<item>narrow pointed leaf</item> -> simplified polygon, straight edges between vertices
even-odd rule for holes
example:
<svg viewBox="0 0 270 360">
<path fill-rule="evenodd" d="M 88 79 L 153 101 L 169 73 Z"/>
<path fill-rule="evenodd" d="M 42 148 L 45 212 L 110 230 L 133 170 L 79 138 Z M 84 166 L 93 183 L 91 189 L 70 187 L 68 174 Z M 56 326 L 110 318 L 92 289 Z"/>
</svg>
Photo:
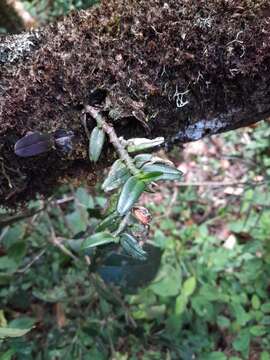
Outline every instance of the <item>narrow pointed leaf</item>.
<svg viewBox="0 0 270 360">
<path fill-rule="evenodd" d="M 31 330 L 31 328 L 29 329 L 10 328 L 8 327 L 0 327 L 0 339 L 18 337 L 25 335 L 27 333 Z"/>
<path fill-rule="evenodd" d="M 125 165 L 122 161 L 118 159 L 113 164 L 105 180 L 102 185 L 102 189 L 106 192 L 108 192 L 116 189 L 126 182 L 128 178 L 129 174 L 128 170 Z"/>
<path fill-rule="evenodd" d="M 103 130 L 98 127 L 96 127 L 92 130 L 89 143 L 89 156 L 91 161 L 97 162 L 99 158 L 104 144 L 105 138 L 105 134 Z"/>
<path fill-rule="evenodd" d="M 163 159 L 163 158 L 156 156 L 151 155 L 153 154 L 149 154 L 145 153 L 147 154 L 140 154 L 135 156 L 134 159 L 135 164 L 137 168 L 140 168 L 148 163 L 148 165 L 159 163 L 160 164 L 165 164 L 172 167 L 174 166 L 173 162 L 167 159 Z"/>
<path fill-rule="evenodd" d="M 112 231 L 116 230 L 117 227 L 120 219 L 119 220 L 119 215 L 116 211 L 109 215 L 98 224 L 96 228 L 96 231 L 99 232 L 107 230 Z"/>
<path fill-rule="evenodd" d="M 94 252 L 94 248 L 87 248 L 82 250 L 82 245 L 85 240 L 86 239 L 70 239 L 66 241 L 66 243 L 71 250 L 76 253 L 82 255 L 92 256 Z"/>
<path fill-rule="evenodd" d="M 139 175 L 139 179 L 148 183 L 152 183 L 151 182 L 159 179 L 163 174 L 163 173 L 159 171 L 155 171 L 153 172 L 144 172 Z"/>
<path fill-rule="evenodd" d="M 120 215 L 124 215 L 125 214 L 129 211 L 139 198 L 141 194 L 142 194 L 146 187 L 146 183 L 135 176 L 131 176 L 124 185 L 118 201 L 117 209 Z"/>
<path fill-rule="evenodd" d="M 134 161 L 137 168 L 140 168 L 147 163 L 151 161 L 153 157 L 152 154 L 139 154 L 134 157 Z"/>
<path fill-rule="evenodd" d="M 147 253 L 142 248 L 139 244 L 136 238 L 132 235 L 127 233 L 123 233 L 120 237 L 120 242 L 123 248 L 129 256 L 130 255 L 139 260 L 146 260 L 147 256 Z"/>
<path fill-rule="evenodd" d="M 171 161 L 167 159 L 164 159 L 160 157 L 154 156 L 152 156 L 151 161 L 150 159 L 149 164 L 159 164 L 157 163 L 161 164 L 165 164 L 171 167 L 174 167 L 174 163 Z"/>
<path fill-rule="evenodd" d="M 86 238 L 82 244 L 82 245 L 81 249 L 83 250 L 88 248 L 102 245 L 113 242 L 117 241 L 117 238 L 113 237 L 109 232 L 100 232 Z"/>
<path fill-rule="evenodd" d="M 164 138 L 162 137 L 158 137 L 154 139 L 140 138 L 135 138 L 127 140 L 127 148 L 128 152 L 137 152 L 152 148 L 160 145 L 164 142 Z"/>
<path fill-rule="evenodd" d="M 148 173 L 155 172 L 160 172 L 163 174 L 154 180 L 179 180 L 182 176 L 183 175 L 182 172 L 175 168 L 164 164 L 147 164 L 142 167 L 142 169 L 143 171 Z"/>
</svg>

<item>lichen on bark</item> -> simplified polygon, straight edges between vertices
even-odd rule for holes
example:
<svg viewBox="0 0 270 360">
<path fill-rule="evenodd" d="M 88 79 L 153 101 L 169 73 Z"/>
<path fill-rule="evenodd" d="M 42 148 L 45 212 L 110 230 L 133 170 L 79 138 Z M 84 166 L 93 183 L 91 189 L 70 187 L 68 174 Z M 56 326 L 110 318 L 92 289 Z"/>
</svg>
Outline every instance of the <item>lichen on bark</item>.
<svg viewBox="0 0 270 360">
<path fill-rule="evenodd" d="M 111 119 L 118 133 L 127 137 L 143 135 L 149 137 L 164 136 L 167 142 L 181 142 L 194 140 L 205 135 L 235 128 L 266 117 L 270 112 L 269 98 L 270 62 L 270 8 L 267 1 L 233 0 L 188 1 L 170 0 L 165 2 L 160 0 L 104 0 L 100 5 L 91 10 L 72 13 L 61 21 L 39 30 L 40 37 L 33 48 L 29 45 L 30 52 L 26 56 L 0 66 L 0 137 L 1 141 L 0 160 L 3 170 L 0 176 L 0 204 L 8 205 L 31 198 L 37 193 L 49 193 L 60 179 L 87 173 L 91 174 L 95 171 L 87 158 L 87 141 L 81 120 L 83 105 L 100 105 Z M 36 158 L 22 159 L 16 157 L 12 149 L 16 140 L 30 131 L 52 132 L 60 128 L 74 131 L 76 144 L 72 153 L 66 157 L 54 151 Z M 94 125 L 89 118 L 89 127 Z"/>
</svg>

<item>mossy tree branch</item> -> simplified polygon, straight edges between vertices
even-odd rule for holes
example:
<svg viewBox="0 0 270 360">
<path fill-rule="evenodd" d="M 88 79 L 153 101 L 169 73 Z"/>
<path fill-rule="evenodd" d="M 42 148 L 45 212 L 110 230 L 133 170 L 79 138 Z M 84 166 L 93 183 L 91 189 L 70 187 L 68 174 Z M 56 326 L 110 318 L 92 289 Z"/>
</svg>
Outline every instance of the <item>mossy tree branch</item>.
<svg viewBox="0 0 270 360">
<path fill-rule="evenodd" d="M 110 162 L 112 157 L 110 147 L 97 167 L 89 162 L 87 154 L 87 138 L 81 122 L 85 105 L 98 106 L 114 126 L 117 133 L 127 138 L 139 136 L 150 137 L 164 136 L 168 144 L 191 141 L 209 135 L 245 126 L 270 116 L 270 7 L 267 0 L 210 1 L 148 0 L 131 1 L 115 0 L 104 0 L 101 5 L 93 9 L 74 13 L 57 23 L 36 31 L 2 39 L 0 46 L 0 165 L 2 169 L 0 176 L 0 204 L 9 206 L 32 198 L 38 193 L 49 194 L 57 183 L 88 176 L 89 184 L 95 184 L 96 174 Z M 14 143 L 29 131 L 53 132 L 60 128 L 74 131 L 76 143 L 72 152 L 65 156 L 56 151 L 33 158 L 22 159 L 13 154 Z M 90 127 L 94 127 L 96 121 L 89 119 Z"/>
</svg>

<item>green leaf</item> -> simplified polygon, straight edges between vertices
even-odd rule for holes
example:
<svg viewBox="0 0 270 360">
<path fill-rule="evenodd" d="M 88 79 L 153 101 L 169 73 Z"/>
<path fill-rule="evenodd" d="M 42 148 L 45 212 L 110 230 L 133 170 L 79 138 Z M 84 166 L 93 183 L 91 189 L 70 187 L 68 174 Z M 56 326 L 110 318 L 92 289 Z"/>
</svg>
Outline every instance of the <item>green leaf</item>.
<svg viewBox="0 0 270 360">
<path fill-rule="evenodd" d="M 260 360 L 270 360 L 270 353 L 265 351 L 263 351 L 260 355 Z"/>
<path fill-rule="evenodd" d="M 244 330 L 240 332 L 240 333 L 237 337 L 233 342 L 233 348 L 237 351 L 238 351 L 246 358 L 248 358 L 249 353 L 250 341 L 250 335 L 248 331 L 246 330 Z"/>
<path fill-rule="evenodd" d="M 8 271 L 13 272 L 17 269 L 18 264 L 12 259 L 7 256 L 1 256 L 0 259 L 0 270 L 4 270 Z"/>
<path fill-rule="evenodd" d="M 116 230 L 120 220 L 119 218 L 119 214 L 115 211 L 109 215 L 98 224 L 95 230 L 96 232 L 100 232 L 106 230 L 112 231 Z"/>
<path fill-rule="evenodd" d="M 246 324 L 251 318 L 250 314 L 246 312 L 244 308 L 240 303 L 234 302 L 231 305 L 233 309 L 234 314 L 236 318 L 237 323 L 241 326 L 245 326 Z"/>
<path fill-rule="evenodd" d="M 146 183 L 151 183 L 153 181 L 157 180 L 162 176 L 162 172 L 142 172 L 139 176 L 138 178 L 143 181 L 148 182 Z"/>
<path fill-rule="evenodd" d="M 94 252 L 94 250 L 93 248 L 89 248 L 82 250 L 82 244 L 84 240 L 85 239 L 79 238 L 77 239 L 69 239 L 65 241 L 65 242 L 71 250 L 80 255 L 88 256 L 92 256 Z"/>
<path fill-rule="evenodd" d="M 8 327 L 11 328 L 25 329 L 29 328 L 29 329 L 33 327 L 35 323 L 35 319 L 27 316 L 21 316 L 23 317 L 19 317 L 9 322 L 9 323 Z"/>
<path fill-rule="evenodd" d="M 142 167 L 142 171 L 151 173 L 152 172 L 158 172 L 162 173 L 156 180 L 179 180 L 182 176 L 183 175 L 181 171 L 175 168 L 165 164 L 146 164 Z"/>
<path fill-rule="evenodd" d="M 146 260 L 147 256 L 147 254 L 142 248 L 139 244 L 136 238 L 130 234 L 126 233 L 122 233 L 120 237 L 120 242 L 123 248 L 127 253 L 129 255 L 130 255 L 135 258 L 141 260 Z"/>
<path fill-rule="evenodd" d="M 7 230 L 4 234 L 2 241 L 6 248 L 8 248 L 19 241 L 23 241 L 23 239 L 26 229 L 25 223 L 24 222 L 20 222 L 16 224 L 15 224 Z M 1 227 L 1 221 L 0 223 L 0 229 Z M 14 214 L 14 217 L 16 220 L 15 216 Z"/>
<path fill-rule="evenodd" d="M 104 144 L 105 138 L 105 134 L 103 130 L 98 127 L 96 127 L 92 130 L 89 142 L 89 157 L 91 161 L 97 162 L 99 158 Z"/>
<path fill-rule="evenodd" d="M 13 260 L 17 263 L 19 263 L 24 256 L 26 255 L 27 249 L 27 242 L 25 241 L 20 241 L 16 242 L 8 248 L 8 257 Z"/>
<path fill-rule="evenodd" d="M 196 286 L 196 278 L 194 277 L 190 277 L 190 278 L 186 280 L 183 284 L 183 287 L 181 293 L 182 294 L 187 297 L 187 298 L 191 296 L 195 290 Z"/>
<path fill-rule="evenodd" d="M 175 310 L 175 314 L 177 315 L 181 315 L 186 309 L 186 307 L 188 303 L 188 299 L 184 294 L 180 294 L 176 299 Z"/>
<path fill-rule="evenodd" d="M 100 232 L 86 238 L 82 244 L 82 250 L 92 247 L 98 246 L 117 241 L 117 238 L 113 237 L 109 232 Z"/>
<path fill-rule="evenodd" d="M 31 330 L 31 328 L 27 329 L 12 328 L 6 327 L 1 327 L 0 330 L 0 339 L 18 337 L 25 335 L 27 333 Z"/>
<path fill-rule="evenodd" d="M 79 187 L 76 191 L 75 195 L 78 200 L 79 204 L 84 206 L 85 208 L 90 209 L 94 209 L 95 206 L 93 197 L 87 192 L 85 188 L 81 187 Z"/>
<path fill-rule="evenodd" d="M 201 360 L 227 360 L 227 356 L 224 353 L 217 351 L 209 353 L 206 354 L 208 355 L 202 356 Z"/>
<path fill-rule="evenodd" d="M 176 269 L 173 267 L 168 265 L 164 267 L 163 267 L 158 277 L 155 282 L 151 286 L 152 291 L 156 294 L 160 296 L 167 297 L 174 296 L 178 295 L 181 288 L 181 281 L 182 277 L 180 269 Z"/>
<path fill-rule="evenodd" d="M 266 334 L 267 330 L 265 326 L 259 325 L 255 325 L 250 328 L 250 332 L 252 335 L 257 337 L 262 336 L 265 334 Z"/>
<path fill-rule="evenodd" d="M 220 315 L 219 317 L 218 315 L 217 321 L 217 325 L 221 328 L 228 328 L 230 325 L 230 321 L 227 317 Z"/>
<path fill-rule="evenodd" d="M 15 354 L 15 350 L 14 349 L 10 349 L 8 350 L 4 353 L 0 354 L 0 360 L 12 360 L 13 355 Z"/>
<path fill-rule="evenodd" d="M 67 295 L 64 288 L 62 287 L 57 286 L 50 289 L 46 289 L 42 290 L 37 289 L 32 291 L 33 296 L 45 302 L 51 303 L 55 303 L 60 302 L 67 298 Z"/>
<path fill-rule="evenodd" d="M 87 226 L 89 221 L 87 211 L 86 209 L 81 209 L 86 211 L 83 212 L 78 210 L 73 212 L 66 215 L 66 218 L 67 222 L 72 230 L 74 235 L 80 232 L 84 232 L 87 228 Z"/>
<path fill-rule="evenodd" d="M 261 304 L 259 297 L 258 297 L 255 293 L 252 297 L 251 301 L 253 309 L 258 310 L 260 308 Z"/>
<path fill-rule="evenodd" d="M 269 302 L 262 304 L 261 309 L 264 313 L 270 313 L 270 302 Z"/>
<path fill-rule="evenodd" d="M 155 147 L 160 145 L 164 142 L 164 138 L 162 137 L 158 137 L 154 139 L 140 138 L 135 138 L 127 140 L 127 148 L 128 152 L 140 152 L 140 151 Z"/>
<path fill-rule="evenodd" d="M 139 154 L 134 157 L 134 161 L 137 168 L 141 168 L 142 166 L 148 162 L 150 162 L 153 156 L 151 155 L 153 154 Z"/>
<path fill-rule="evenodd" d="M 121 216 L 127 213 L 133 206 L 139 198 L 140 196 L 144 191 L 146 187 L 146 183 L 140 180 L 135 176 L 131 176 L 124 185 L 119 198 L 117 208 L 117 210 Z"/>
<path fill-rule="evenodd" d="M 116 189 L 126 182 L 129 176 L 129 172 L 124 163 L 119 159 L 113 163 L 113 164 L 105 180 L 102 185 L 102 189 L 106 192 L 108 192 Z"/>
</svg>

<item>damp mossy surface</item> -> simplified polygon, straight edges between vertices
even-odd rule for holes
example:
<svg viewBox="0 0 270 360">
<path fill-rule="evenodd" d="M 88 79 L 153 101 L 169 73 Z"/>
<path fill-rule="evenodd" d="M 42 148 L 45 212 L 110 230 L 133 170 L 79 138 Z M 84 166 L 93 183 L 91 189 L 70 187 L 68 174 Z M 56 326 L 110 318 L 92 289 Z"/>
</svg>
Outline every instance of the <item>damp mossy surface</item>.
<svg viewBox="0 0 270 360">
<path fill-rule="evenodd" d="M 233 128 L 233 122 L 240 123 L 247 114 L 251 117 L 269 112 L 270 8 L 267 1 L 242 0 L 238 1 L 187 1 L 169 0 L 165 2 L 157 0 L 140 1 L 108 0 L 87 11 L 74 12 L 59 22 L 38 30 L 33 43 L 26 33 L 19 38 L 26 40 L 15 58 L 2 47 L 2 60 L 0 67 L 0 131 L 1 147 L 0 204 L 7 204 L 32 198 L 36 193 L 48 194 L 60 180 L 86 173 L 90 174 L 95 171 L 87 159 L 87 141 L 81 120 L 83 105 L 88 104 L 100 105 L 110 117 L 118 132 L 127 137 L 142 135 L 151 137 L 163 135 L 167 141 L 184 141 L 179 134 L 187 125 L 190 132 L 197 121 L 204 123 L 213 117 L 218 127 L 216 133 L 224 128 L 220 124 L 220 118 L 226 126 Z M 29 131 L 52 132 L 60 128 L 73 131 L 76 136 L 76 145 L 68 158 L 52 153 L 39 157 L 25 160 L 17 158 L 12 150 L 15 142 Z M 200 137 L 212 129 L 202 129 Z"/>
</svg>

